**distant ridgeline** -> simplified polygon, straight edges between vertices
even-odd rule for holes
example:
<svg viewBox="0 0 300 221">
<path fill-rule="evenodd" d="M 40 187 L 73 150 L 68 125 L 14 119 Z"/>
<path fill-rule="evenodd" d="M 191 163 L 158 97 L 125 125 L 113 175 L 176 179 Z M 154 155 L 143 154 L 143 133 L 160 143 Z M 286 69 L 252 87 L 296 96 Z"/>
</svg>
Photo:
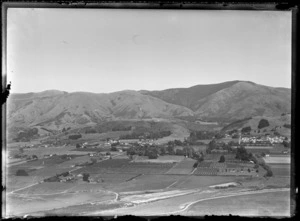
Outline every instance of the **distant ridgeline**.
<svg viewBox="0 0 300 221">
<path fill-rule="evenodd" d="M 67 128 L 80 128 L 79 133 L 104 133 L 108 131 L 126 131 L 131 132 L 131 138 L 142 136 L 157 138 L 168 136 L 173 129 L 162 125 L 178 123 L 189 130 L 194 131 L 193 127 L 198 130 L 205 128 L 215 128 L 221 125 L 224 126 L 222 132 L 251 126 L 251 132 L 256 126 L 245 124 L 253 123 L 257 117 L 262 117 L 268 120 L 259 122 L 258 130 L 268 128 L 279 122 L 284 128 L 289 129 L 290 125 L 290 117 L 291 105 L 291 90 L 286 88 L 275 88 L 244 81 L 231 81 L 218 84 L 204 85 L 198 85 L 188 88 L 176 88 L 159 91 L 123 91 L 105 94 L 82 92 L 67 93 L 67 92 L 51 90 L 38 93 L 16 94 L 10 94 L 7 104 L 7 123 L 10 133 L 16 141 L 31 139 L 38 134 L 54 134 L 62 131 L 69 134 L 77 132 Z M 137 122 L 146 122 L 147 131 L 141 131 Z M 191 135 L 200 139 L 211 135 L 199 134 Z M 154 126 L 150 125 L 150 121 L 156 121 Z M 145 132 L 151 133 L 145 136 Z"/>
</svg>

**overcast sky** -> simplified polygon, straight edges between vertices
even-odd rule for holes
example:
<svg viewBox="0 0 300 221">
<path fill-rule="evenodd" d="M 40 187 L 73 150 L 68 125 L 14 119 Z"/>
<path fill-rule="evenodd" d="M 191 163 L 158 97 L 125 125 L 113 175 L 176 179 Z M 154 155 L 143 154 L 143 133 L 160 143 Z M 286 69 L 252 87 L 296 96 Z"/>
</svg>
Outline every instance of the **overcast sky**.
<svg viewBox="0 0 300 221">
<path fill-rule="evenodd" d="M 265 85 L 277 87 L 291 87 L 291 12 L 251 11 L 150 10 L 114 9 L 19 9 L 9 8 L 7 22 L 7 67 L 8 81 L 12 82 L 12 93 L 36 92 L 53 89 L 71 92 L 76 91 L 86 91 L 100 93 L 105 93 L 127 89 L 134 90 L 146 89 L 151 90 L 158 90 L 177 87 L 188 87 L 200 84 L 210 84 L 233 80 L 246 80 Z"/>
</svg>

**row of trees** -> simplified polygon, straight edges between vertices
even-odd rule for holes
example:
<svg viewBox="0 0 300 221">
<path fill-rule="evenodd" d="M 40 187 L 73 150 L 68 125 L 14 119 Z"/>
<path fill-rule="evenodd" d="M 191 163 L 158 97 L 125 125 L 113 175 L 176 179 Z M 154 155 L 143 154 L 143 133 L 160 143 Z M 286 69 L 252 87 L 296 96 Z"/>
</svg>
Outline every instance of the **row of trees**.
<svg viewBox="0 0 300 221">
<path fill-rule="evenodd" d="M 224 134 L 222 133 L 217 132 L 213 131 L 192 131 L 190 134 L 189 139 L 190 141 L 203 140 L 214 139 L 212 138 L 220 139 L 224 137 Z"/>
<path fill-rule="evenodd" d="M 69 139 L 75 140 L 83 137 L 82 136 L 81 134 L 75 134 L 73 135 L 69 135 Z"/>
<path fill-rule="evenodd" d="M 164 155 L 166 154 L 173 155 L 188 156 L 186 157 L 197 159 L 201 157 L 201 154 L 203 157 L 203 153 L 196 152 L 193 148 L 189 146 L 185 146 L 178 148 L 176 147 L 175 143 L 178 144 L 177 142 L 173 141 L 171 143 L 170 141 L 167 145 L 161 146 L 156 146 L 158 145 L 151 146 L 149 145 L 141 146 L 137 144 L 131 147 L 127 150 L 127 155 L 134 155 L 147 156 L 152 159 L 157 158 L 159 154 L 160 155 Z"/>
</svg>

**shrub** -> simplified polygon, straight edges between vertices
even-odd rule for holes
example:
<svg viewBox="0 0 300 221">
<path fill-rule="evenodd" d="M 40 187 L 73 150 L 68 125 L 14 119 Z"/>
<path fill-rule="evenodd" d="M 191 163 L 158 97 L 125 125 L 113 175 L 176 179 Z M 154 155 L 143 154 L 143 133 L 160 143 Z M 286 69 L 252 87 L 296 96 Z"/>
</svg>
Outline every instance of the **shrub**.
<svg viewBox="0 0 300 221">
<path fill-rule="evenodd" d="M 149 152 L 148 154 L 148 158 L 151 159 L 157 159 L 158 157 L 157 153 L 153 152 Z"/>
<path fill-rule="evenodd" d="M 88 182 L 89 180 L 89 176 L 91 176 L 87 173 L 83 173 L 83 181 L 84 181 Z"/>
<path fill-rule="evenodd" d="M 193 166 L 193 168 L 197 168 L 198 166 L 198 162 L 195 162 Z"/>
<path fill-rule="evenodd" d="M 267 173 L 264 175 L 267 177 L 272 177 L 273 176 L 273 172 L 271 170 L 267 170 Z"/>
<path fill-rule="evenodd" d="M 117 151 L 117 150 L 116 146 L 112 146 L 111 149 L 111 151 Z"/>
<path fill-rule="evenodd" d="M 247 127 L 242 128 L 241 132 L 243 133 L 247 133 L 251 132 L 251 127 L 249 126 Z"/>
<path fill-rule="evenodd" d="M 80 138 L 83 136 L 80 134 L 76 134 L 74 135 L 69 135 L 69 139 L 75 140 Z"/>
<path fill-rule="evenodd" d="M 269 126 L 269 124 L 268 120 L 264 119 L 262 119 L 259 121 L 258 128 L 259 129 L 261 129 Z"/>
<path fill-rule="evenodd" d="M 219 161 L 219 163 L 221 163 L 225 162 L 225 158 L 224 155 L 221 155 Z"/>
<path fill-rule="evenodd" d="M 176 150 L 176 155 L 184 155 L 185 154 L 183 150 L 179 149 Z"/>
</svg>

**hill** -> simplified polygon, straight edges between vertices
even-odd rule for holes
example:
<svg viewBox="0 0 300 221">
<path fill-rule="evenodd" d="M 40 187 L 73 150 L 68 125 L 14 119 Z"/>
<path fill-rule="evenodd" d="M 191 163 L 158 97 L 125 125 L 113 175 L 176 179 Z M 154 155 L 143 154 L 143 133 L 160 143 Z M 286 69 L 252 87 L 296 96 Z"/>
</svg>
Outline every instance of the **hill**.
<svg viewBox="0 0 300 221">
<path fill-rule="evenodd" d="M 242 81 L 231 81 L 219 84 L 203 85 L 199 85 L 188 88 L 183 88 L 171 89 L 160 91 L 141 91 L 141 93 L 157 97 L 167 102 L 184 106 L 189 108 L 194 111 L 195 115 L 196 116 L 201 119 L 211 121 L 233 121 L 235 120 L 253 116 L 276 116 L 286 112 L 290 113 L 291 109 L 291 90 L 284 88 L 277 88 L 256 84 L 252 82 Z"/>
<path fill-rule="evenodd" d="M 188 88 L 178 88 L 170 89 L 159 91 L 148 91 L 144 90 L 140 92 L 143 94 L 150 95 L 161 99 L 169 103 L 180 105 L 187 107 L 194 111 L 198 110 L 197 109 L 197 105 L 198 101 L 223 89 L 230 87 L 235 84 L 239 82 L 240 81 L 230 81 L 228 82 L 220 83 L 220 84 L 198 85 Z"/>
<path fill-rule="evenodd" d="M 177 125 L 186 125 L 185 128 L 198 127 L 200 122 L 202 127 L 208 127 L 213 120 L 213 127 L 219 126 L 250 117 L 277 117 L 284 113 L 291 113 L 291 90 L 284 88 L 275 88 L 244 81 L 231 81 L 218 84 L 206 85 L 198 85 L 188 88 L 178 88 L 159 91 L 136 91 L 128 90 L 105 94 L 101 93 L 77 92 L 69 93 L 63 91 L 51 90 L 45 91 L 38 93 L 12 94 L 8 99 L 7 112 L 7 122 L 9 128 L 18 128 L 35 127 L 39 129 L 44 128 L 45 133 L 49 130 L 59 130 L 70 127 L 75 128 L 87 126 L 93 126 L 105 121 L 138 120 L 165 120 L 171 122 L 177 121 Z M 195 124 L 191 125 L 184 123 L 185 121 Z"/>
<path fill-rule="evenodd" d="M 8 125 L 29 126 L 46 126 L 55 129 L 59 129 L 63 127 L 78 125 L 88 125 L 97 123 L 106 120 L 131 119 L 137 119 L 160 118 L 170 119 L 182 116 L 192 116 L 194 112 L 185 107 L 171 104 L 156 98 L 133 91 L 124 91 L 107 94 L 99 94 L 83 92 L 68 93 L 55 91 L 55 93 L 41 92 L 42 93 L 15 94 L 8 99 Z"/>
<path fill-rule="evenodd" d="M 290 137 L 291 135 L 291 114 L 283 114 L 279 116 L 268 117 L 264 116 L 259 116 L 248 118 L 247 118 L 233 122 L 222 128 L 221 132 L 229 132 L 235 130 L 241 131 L 242 129 L 250 126 L 251 130 L 250 134 L 274 134 L 274 132 L 284 136 Z M 264 125 L 259 123 L 263 120 L 268 122 L 268 123 Z"/>
</svg>

